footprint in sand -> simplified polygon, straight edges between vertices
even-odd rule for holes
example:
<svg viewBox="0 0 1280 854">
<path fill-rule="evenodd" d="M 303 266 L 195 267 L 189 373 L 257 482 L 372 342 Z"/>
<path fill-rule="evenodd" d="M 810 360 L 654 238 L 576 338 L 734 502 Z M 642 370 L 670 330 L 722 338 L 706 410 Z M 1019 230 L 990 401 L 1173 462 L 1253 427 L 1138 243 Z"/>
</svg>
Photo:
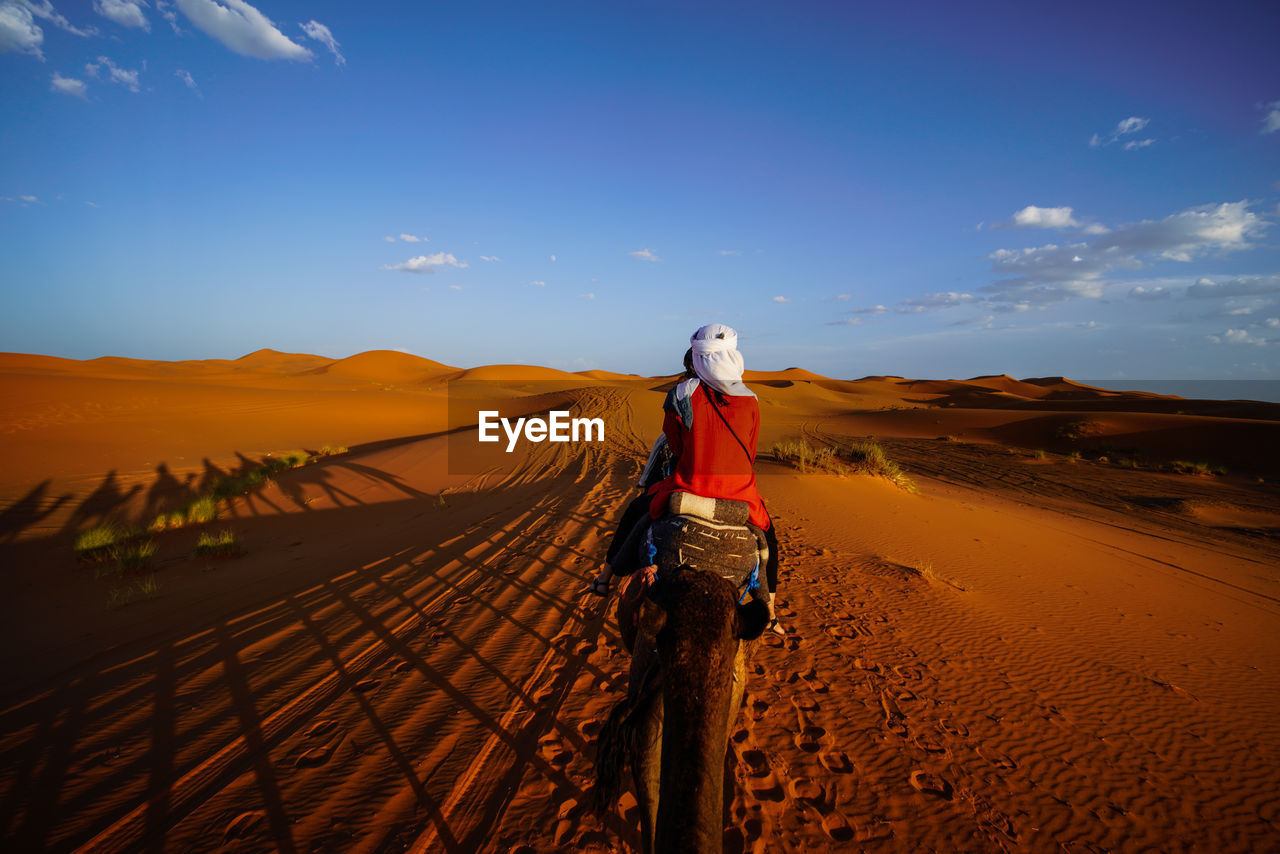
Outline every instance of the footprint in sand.
<svg viewBox="0 0 1280 854">
<path fill-rule="evenodd" d="M 948 734 L 960 737 L 967 737 L 969 733 L 968 727 L 961 722 L 950 719 L 941 719 L 937 725 L 942 731 Z"/>
<path fill-rule="evenodd" d="M 725 854 L 740 854 L 746 850 L 746 844 L 745 833 L 741 828 L 734 826 L 724 828 L 722 838 L 722 851 Z"/>
<path fill-rule="evenodd" d="M 324 735 L 332 730 L 338 725 L 336 720 L 324 719 L 313 724 L 304 734 L 308 738 Z"/>
<path fill-rule="evenodd" d="M 897 665 L 892 668 L 895 673 L 905 681 L 911 681 L 920 679 L 922 674 L 920 669 L 911 665 Z"/>
<path fill-rule="evenodd" d="M 822 748 L 822 741 L 827 735 L 825 728 L 814 725 L 805 726 L 793 739 L 797 748 L 813 754 Z"/>
<path fill-rule="evenodd" d="M 1017 768 L 1017 762 L 1010 756 L 997 750 L 987 747 L 977 747 L 978 754 L 997 767 L 1006 770 L 1013 770 Z"/>
<path fill-rule="evenodd" d="M 394 673 L 402 673 L 412 669 L 413 665 L 410 661 L 401 660 L 392 668 Z"/>
<path fill-rule="evenodd" d="M 821 805 L 825 800 L 825 793 L 822 787 L 814 781 L 806 777 L 795 777 L 787 784 L 788 792 L 793 799 L 815 805 Z"/>
<path fill-rule="evenodd" d="M 915 735 L 911 739 L 911 743 L 926 753 L 933 754 L 943 754 L 947 752 L 947 748 L 942 743 L 928 735 L 923 733 Z"/>
<path fill-rule="evenodd" d="M 819 710 L 819 704 L 813 697 L 806 695 L 794 695 L 789 699 L 792 704 L 798 711 L 809 712 L 813 712 Z"/>
<path fill-rule="evenodd" d="M 819 760 L 824 767 L 832 773 L 839 774 L 848 774 L 853 772 L 854 768 L 853 764 L 847 754 L 842 751 L 835 751 L 820 754 Z"/>
<path fill-rule="evenodd" d="M 838 811 L 833 811 L 823 816 L 821 824 L 823 831 L 831 840 L 842 843 L 852 841 L 855 836 L 854 828 L 843 814 Z"/>
<path fill-rule="evenodd" d="M 329 761 L 342 739 L 336 739 L 328 745 L 311 748 L 299 755 L 295 762 L 295 767 L 299 768 L 319 766 Z"/>
<path fill-rule="evenodd" d="M 224 831 L 224 840 L 229 841 L 236 839 L 244 839 L 253 834 L 261 827 L 266 818 L 265 811 L 249 811 L 238 815 L 230 821 Z"/>
<path fill-rule="evenodd" d="M 743 744 L 751 736 L 748 730 L 744 728 L 740 728 L 734 732 L 731 737 L 732 741 L 736 744 Z"/>
<path fill-rule="evenodd" d="M 775 802 L 784 801 L 785 793 L 783 788 L 774 774 L 770 773 L 767 777 L 759 779 L 750 786 L 751 793 L 757 800 Z"/>
<path fill-rule="evenodd" d="M 939 776 L 923 770 L 917 770 L 910 773 L 909 780 L 912 787 L 922 793 L 950 800 L 952 792 L 952 787 L 947 781 Z"/>
<path fill-rule="evenodd" d="M 765 753 L 759 750 L 749 749 L 742 752 L 741 761 L 745 764 L 747 776 L 761 778 L 769 776 L 772 770 Z"/>
<path fill-rule="evenodd" d="M 752 719 L 758 721 L 763 719 L 767 715 L 770 708 L 770 704 L 762 699 L 754 698 L 748 703 L 749 714 Z"/>
<path fill-rule="evenodd" d="M 352 690 L 359 693 L 363 693 L 371 691 L 376 688 L 381 684 L 381 680 L 373 678 L 362 680 L 354 685 Z"/>
</svg>

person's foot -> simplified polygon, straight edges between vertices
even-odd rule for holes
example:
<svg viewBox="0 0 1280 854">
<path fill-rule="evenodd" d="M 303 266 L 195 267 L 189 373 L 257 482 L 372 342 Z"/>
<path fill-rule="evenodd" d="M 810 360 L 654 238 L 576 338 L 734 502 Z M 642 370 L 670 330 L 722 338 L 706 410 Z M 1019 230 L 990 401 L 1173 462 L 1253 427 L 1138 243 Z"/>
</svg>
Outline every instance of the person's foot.
<svg viewBox="0 0 1280 854">
<path fill-rule="evenodd" d="M 767 625 L 767 630 L 779 636 L 785 636 L 786 633 L 784 628 L 780 624 L 778 619 L 774 616 Z"/>
<path fill-rule="evenodd" d="M 606 564 L 594 579 L 589 583 L 589 592 L 599 597 L 606 597 L 609 595 L 612 575 L 610 567 Z"/>
</svg>

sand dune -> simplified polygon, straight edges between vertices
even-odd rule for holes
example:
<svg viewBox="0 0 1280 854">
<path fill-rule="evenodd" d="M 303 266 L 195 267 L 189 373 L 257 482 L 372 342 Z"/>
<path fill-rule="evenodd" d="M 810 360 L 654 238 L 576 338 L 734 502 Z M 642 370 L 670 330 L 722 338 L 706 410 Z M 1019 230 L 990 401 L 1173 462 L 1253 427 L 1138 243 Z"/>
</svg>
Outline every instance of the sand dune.
<svg viewBox="0 0 1280 854">
<path fill-rule="evenodd" d="M 262 350 L 239 359 L 173 363 L 0 354 L 0 548 L 6 579 L 0 661 L 0 845 L 6 850 L 226 850 L 603 851 L 635 849 L 637 816 L 631 795 L 601 818 L 585 811 L 600 721 L 624 689 L 627 661 L 609 609 L 583 592 L 661 419 L 662 390 L 674 379 L 508 365 L 463 369 L 388 350 L 335 359 Z M 762 408 L 761 451 L 784 438 L 841 446 L 873 435 L 920 487 L 916 494 L 864 475 L 803 474 L 764 456 L 756 466 L 787 554 L 780 600 L 787 636 L 758 642 L 731 742 L 736 794 L 726 805 L 725 850 L 1248 851 L 1280 849 L 1280 695 L 1280 413 L 1276 405 L 1201 401 L 1094 389 L 1063 378 L 841 379 L 792 369 L 750 374 Z M 99 579 L 71 551 L 76 532 L 105 519 L 144 522 L 289 449 L 348 446 L 224 504 L 218 521 L 154 534 L 157 591 L 109 606 L 119 580 Z M 526 415 L 561 407 L 607 421 L 606 441 L 589 445 L 525 444 L 497 465 L 463 466 L 451 433 L 480 405 Z M 192 557 L 199 533 L 232 529 L 245 553 L 228 561 Z M 1176 474 L 1173 460 L 1226 466 L 1226 474 Z"/>
</svg>

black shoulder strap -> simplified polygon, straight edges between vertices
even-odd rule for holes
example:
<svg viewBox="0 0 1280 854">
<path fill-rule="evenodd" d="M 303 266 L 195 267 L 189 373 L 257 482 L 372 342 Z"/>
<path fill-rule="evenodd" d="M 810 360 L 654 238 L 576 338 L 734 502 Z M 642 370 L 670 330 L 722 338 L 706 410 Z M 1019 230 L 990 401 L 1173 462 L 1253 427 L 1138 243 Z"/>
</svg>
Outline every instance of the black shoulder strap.
<svg viewBox="0 0 1280 854">
<path fill-rule="evenodd" d="M 724 416 L 719 410 L 719 405 L 714 397 L 712 397 L 710 392 L 705 393 L 713 410 L 733 436 L 747 457 L 750 466 L 754 466 L 754 458 L 750 452 Z M 701 388 L 705 389 L 705 385 L 700 385 Z"/>
</svg>

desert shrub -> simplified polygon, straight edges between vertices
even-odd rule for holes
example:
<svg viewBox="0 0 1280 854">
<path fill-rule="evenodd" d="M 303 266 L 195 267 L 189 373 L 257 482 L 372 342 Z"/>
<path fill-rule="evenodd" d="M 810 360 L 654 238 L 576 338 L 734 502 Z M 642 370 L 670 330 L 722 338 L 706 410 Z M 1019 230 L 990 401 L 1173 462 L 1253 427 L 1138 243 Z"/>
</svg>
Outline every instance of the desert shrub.
<svg viewBox="0 0 1280 854">
<path fill-rule="evenodd" d="M 847 458 L 853 463 L 855 470 L 888 479 L 901 488 L 913 493 L 918 492 L 917 486 L 901 469 L 897 464 L 886 456 L 881 446 L 873 441 L 854 442 L 845 448 L 840 448 L 840 456 Z"/>
<path fill-rule="evenodd" d="M 231 530 L 227 529 L 215 533 L 203 532 L 198 539 L 195 550 L 196 556 L 201 557 L 235 557 L 241 553 L 241 548 L 238 538 Z"/>
<path fill-rule="evenodd" d="M 772 453 L 775 458 L 805 472 L 817 470 L 826 471 L 839 471 L 842 467 L 836 462 L 834 449 L 826 446 L 819 448 L 803 440 L 789 440 L 773 444 Z"/>
<path fill-rule="evenodd" d="M 157 548 L 155 542 L 141 532 L 128 529 L 108 523 L 104 523 L 87 530 L 77 536 L 74 548 L 79 559 L 95 563 L 94 576 L 100 578 L 135 572 L 149 566 Z"/>
<path fill-rule="evenodd" d="M 774 444 L 772 455 L 780 461 L 792 465 L 802 471 L 824 471 L 837 473 L 858 472 L 886 478 L 901 488 L 911 492 L 918 492 L 916 485 L 895 463 L 886 456 L 881 446 L 874 441 L 866 440 L 831 446 L 816 447 L 805 440 L 790 440 Z"/>
<path fill-rule="evenodd" d="M 110 560 L 110 554 L 117 541 L 122 538 L 124 531 L 114 524 L 104 523 L 84 531 L 77 535 L 74 546 L 77 556 L 83 560 L 102 562 Z"/>
<path fill-rule="evenodd" d="M 324 445 L 317 456 L 324 457 L 347 454 L 349 451 L 346 446 L 334 446 Z"/>
<path fill-rule="evenodd" d="M 115 546 L 113 558 L 123 572 L 135 572 L 149 566 L 158 546 L 150 538 L 142 539 L 134 537 L 119 543 Z"/>
</svg>

